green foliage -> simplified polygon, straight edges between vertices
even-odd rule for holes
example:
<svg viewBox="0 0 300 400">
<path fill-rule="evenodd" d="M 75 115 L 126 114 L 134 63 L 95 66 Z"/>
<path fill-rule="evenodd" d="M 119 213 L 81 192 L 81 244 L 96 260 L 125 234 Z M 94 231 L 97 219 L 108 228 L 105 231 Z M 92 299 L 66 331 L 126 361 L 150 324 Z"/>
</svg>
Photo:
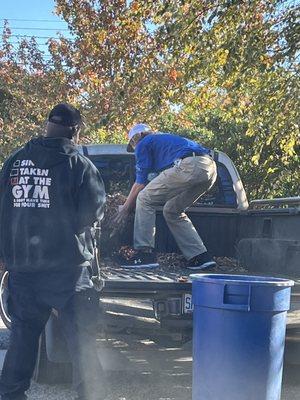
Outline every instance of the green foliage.
<svg viewBox="0 0 300 400">
<path fill-rule="evenodd" d="M 160 18 L 161 25 L 170 32 L 163 41 L 172 51 L 169 58 L 170 63 L 177 66 L 179 79 L 176 98 L 172 98 L 173 102 L 181 105 L 177 118 L 181 125 L 189 127 L 190 132 L 199 132 L 203 134 L 203 130 L 212 132 L 209 144 L 226 152 L 232 157 L 241 172 L 249 194 L 253 197 L 299 195 L 299 118 L 300 96 L 299 71 L 299 23 L 299 3 L 288 1 L 266 1 L 256 0 L 251 2 L 225 1 L 214 1 L 208 3 L 188 1 L 183 6 L 177 1 L 171 2 L 173 19 L 163 14 Z"/>
<path fill-rule="evenodd" d="M 77 96 L 73 90 L 64 71 L 58 68 L 52 68 L 43 60 L 42 55 L 35 40 L 26 41 L 26 40 L 21 41 L 17 51 L 15 51 L 9 41 L 10 31 L 7 25 L 5 25 L 0 50 L 0 164 L 7 157 L 10 152 L 23 144 L 34 135 L 40 133 L 43 127 L 48 110 L 58 102 L 64 99 L 74 102 Z"/>
<path fill-rule="evenodd" d="M 197 0 L 101 0 L 57 0 L 56 12 L 66 20 L 73 35 L 73 41 L 62 38 L 49 41 L 50 61 L 45 61 L 34 40 L 22 41 L 16 51 L 9 43 L 10 31 L 6 24 L 0 49 L 0 141 L 2 159 L 14 147 L 24 142 L 34 132 L 38 132 L 50 107 L 58 101 L 69 101 L 83 109 L 88 128 L 83 137 L 83 142 L 125 142 L 127 129 L 135 122 L 146 122 L 157 128 L 177 132 L 194 138 L 210 146 L 228 153 L 238 167 L 250 196 L 254 197 L 299 195 L 299 118 L 300 100 L 299 63 L 300 42 L 299 17 L 299 0 L 255 0 L 251 1 L 219 0 L 204 2 Z"/>
</svg>

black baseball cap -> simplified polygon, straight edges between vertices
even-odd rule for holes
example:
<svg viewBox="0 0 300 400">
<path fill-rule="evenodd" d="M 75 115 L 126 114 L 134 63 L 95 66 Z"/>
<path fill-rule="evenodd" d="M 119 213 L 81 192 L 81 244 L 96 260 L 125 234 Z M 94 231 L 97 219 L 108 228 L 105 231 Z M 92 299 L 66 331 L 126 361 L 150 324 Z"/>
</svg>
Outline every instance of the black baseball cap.
<svg viewBox="0 0 300 400">
<path fill-rule="evenodd" d="M 80 111 L 71 105 L 66 103 L 59 103 L 51 110 L 49 114 L 48 121 L 56 124 L 61 125 L 68 127 L 73 127 L 79 125 L 84 125 L 84 123 L 81 116 Z"/>
</svg>

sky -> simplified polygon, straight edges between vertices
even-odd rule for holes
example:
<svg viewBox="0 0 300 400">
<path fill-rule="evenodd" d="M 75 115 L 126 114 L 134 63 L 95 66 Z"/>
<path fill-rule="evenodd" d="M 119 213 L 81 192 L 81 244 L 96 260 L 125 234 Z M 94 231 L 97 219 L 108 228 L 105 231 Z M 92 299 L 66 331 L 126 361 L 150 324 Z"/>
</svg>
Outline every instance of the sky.
<svg viewBox="0 0 300 400">
<path fill-rule="evenodd" d="M 67 29 L 67 24 L 54 14 L 55 2 L 54 0 L 0 0 L 0 27 L 3 27 L 4 19 L 8 19 L 9 25 L 12 31 L 13 36 L 10 42 L 15 43 L 22 38 L 16 36 L 23 35 L 36 36 L 41 49 L 42 50 L 46 51 L 47 48 L 45 44 L 49 37 L 57 37 L 59 30 L 66 37 L 70 36 L 69 32 L 62 29 Z"/>
</svg>

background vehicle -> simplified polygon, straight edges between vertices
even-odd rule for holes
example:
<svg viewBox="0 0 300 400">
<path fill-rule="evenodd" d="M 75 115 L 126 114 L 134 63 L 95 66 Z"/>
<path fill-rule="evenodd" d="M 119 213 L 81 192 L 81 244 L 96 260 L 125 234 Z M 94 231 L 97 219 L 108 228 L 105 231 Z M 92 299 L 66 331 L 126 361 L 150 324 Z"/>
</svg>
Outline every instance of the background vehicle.
<svg viewBox="0 0 300 400">
<path fill-rule="evenodd" d="M 213 155 L 218 167 L 218 179 L 211 191 L 204 196 L 187 211 L 189 215 L 211 252 L 217 257 L 234 257 L 253 274 L 276 275 L 292 278 L 296 282 L 292 296 L 292 308 L 288 318 L 286 356 L 289 363 L 300 363 L 300 215 L 300 198 L 277 199 L 248 201 L 242 182 L 234 165 L 226 154 L 215 151 Z M 105 268 L 101 270 L 103 288 L 100 294 L 99 309 L 102 322 L 101 329 L 106 332 L 119 332 L 123 334 L 137 332 L 167 345 L 180 345 L 192 338 L 192 314 L 191 281 L 187 279 L 180 279 L 176 273 L 161 271 L 126 271 L 122 269 Z M 91 159 L 101 173 L 108 193 L 128 192 L 135 178 L 135 162 L 134 155 L 126 152 L 126 145 L 91 145 L 81 147 L 82 153 Z M 60 370 L 67 371 L 67 356 L 55 317 L 49 321 L 41 341 L 39 359 L 36 372 L 36 379 L 49 381 L 49 371 L 53 374 L 54 369 L 48 367 L 55 362 L 55 370 L 61 376 L 65 375 Z M 157 207 L 157 224 L 156 249 L 160 252 L 178 252 L 177 246 L 164 220 L 161 207 Z M 9 317 L 5 307 L 6 289 L 6 275 L 1 280 L 1 306 L 3 319 L 9 326 Z M 130 244 L 132 230 L 128 229 L 124 234 Z"/>
</svg>

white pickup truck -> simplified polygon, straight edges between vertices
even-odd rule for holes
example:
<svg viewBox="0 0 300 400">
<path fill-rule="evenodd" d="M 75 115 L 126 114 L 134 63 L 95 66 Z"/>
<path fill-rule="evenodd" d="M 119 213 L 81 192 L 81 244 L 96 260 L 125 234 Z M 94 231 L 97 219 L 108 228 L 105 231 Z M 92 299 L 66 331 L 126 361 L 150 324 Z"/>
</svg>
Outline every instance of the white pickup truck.
<svg viewBox="0 0 300 400">
<path fill-rule="evenodd" d="M 287 277 L 293 279 L 296 283 L 293 289 L 291 310 L 288 315 L 286 354 L 286 358 L 289 363 L 300 364 L 300 197 L 292 198 L 254 200 L 249 203 L 240 177 L 233 163 L 227 155 L 215 150 L 213 155 L 218 167 L 218 179 L 213 188 L 187 211 L 211 252 L 217 257 L 235 257 L 252 274 Z M 99 269 L 103 289 L 99 293 L 99 303 L 106 332 L 117 331 L 127 333 L 135 330 L 147 337 L 153 337 L 164 342 L 179 345 L 190 339 L 192 334 L 192 314 L 191 281 L 179 279 L 176 273 L 149 271 L 126 271 L 119 268 Z M 126 145 L 105 145 L 96 145 L 80 146 L 80 151 L 90 159 L 100 171 L 108 193 L 123 191 L 127 194 L 135 178 L 135 162 L 134 155 L 126 152 Z M 63 345 L 55 317 L 53 315 L 47 326 L 41 342 L 39 359 L 35 375 L 38 380 L 51 381 L 63 376 L 68 364 L 68 356 Z M 157 207 L 157 224 L 156 247 L 159 252 L 169 253 L 178 251 L 176 244 L 164 220 L 161 207 Z M 7 292 L 7 274 L 3 274 L 1 282 L 1 312 L 4 322 L 9 326 L 10 321 L 6 306 Z M 147 309 L 147 318 L 138 318 L 129 312 L 137 307 L 128 307 L 129 298 L 137 303 L 148 301 L 152 310 Z M 146 323 L 150 313 L 157 323 L 154 331 L 153 324 Z M 128 229 L 126 239 L 129 244 L 132 239 L 132 229 Z"/>
</svg>

